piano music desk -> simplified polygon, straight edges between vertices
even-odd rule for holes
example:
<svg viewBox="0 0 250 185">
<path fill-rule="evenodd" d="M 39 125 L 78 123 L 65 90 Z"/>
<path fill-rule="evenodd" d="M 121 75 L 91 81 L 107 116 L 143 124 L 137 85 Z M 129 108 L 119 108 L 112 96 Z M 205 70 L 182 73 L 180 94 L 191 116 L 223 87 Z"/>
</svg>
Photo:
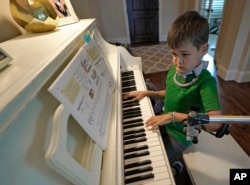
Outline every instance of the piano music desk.
<svg viewBox="0 0 250 185">
<path fill-rule="evenodd" d="M 208 133 L 203 131 L 200 135 L 198 144 L 194 144 L 183 153 L 183 158 L 185 162 L 188 172 L 192 180 L 195 185 L 229 185 L 230 177 L 230 169 L 239 169 L 250 168 L 250 161 L 249 157 L 232 137 L 231 135 L 226 135 L 221 138 L 217 138 L 213 136 Z"/>
</svg>

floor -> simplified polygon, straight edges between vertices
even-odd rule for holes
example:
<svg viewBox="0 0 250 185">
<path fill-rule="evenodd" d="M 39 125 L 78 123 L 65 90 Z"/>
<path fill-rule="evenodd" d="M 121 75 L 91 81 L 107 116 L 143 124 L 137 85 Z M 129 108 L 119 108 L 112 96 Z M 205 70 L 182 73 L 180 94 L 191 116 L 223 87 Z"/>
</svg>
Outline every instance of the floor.
<svg viewBox="0 0 250 185">
<path fill-rule="evenodd" d="M 130 53 L 134 56 L 137 56 L 142 58 L 142 64 L 143 72 L 146 74 L 153 73 L 161 71 L 165 71 L 168 70 L 172 62 L 172 55 L 168 46 L 166 42 L 160 42 L 162 43 L 158 43 L 152 44 L 152 43 L 145 45 L 133 46 L 129 48 Z"/>
</svg>

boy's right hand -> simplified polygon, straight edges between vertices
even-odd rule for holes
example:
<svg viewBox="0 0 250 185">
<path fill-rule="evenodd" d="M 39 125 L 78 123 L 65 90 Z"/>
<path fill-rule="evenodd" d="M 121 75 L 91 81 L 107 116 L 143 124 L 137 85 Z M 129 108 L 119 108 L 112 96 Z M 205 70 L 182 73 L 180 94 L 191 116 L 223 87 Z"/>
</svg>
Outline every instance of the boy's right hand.
<svg viewBox="0 0 250 185">
<path fill-rule="evenodd" d="M 133 91 L 129 92 L 123 95 L 123 99 L 127 99 L 133 97 L 133 101 L 138 100 L 140 100 L 146 96 L 147 96 L 148 92 L 147 94 L 148 91 Z"/>
</svg>

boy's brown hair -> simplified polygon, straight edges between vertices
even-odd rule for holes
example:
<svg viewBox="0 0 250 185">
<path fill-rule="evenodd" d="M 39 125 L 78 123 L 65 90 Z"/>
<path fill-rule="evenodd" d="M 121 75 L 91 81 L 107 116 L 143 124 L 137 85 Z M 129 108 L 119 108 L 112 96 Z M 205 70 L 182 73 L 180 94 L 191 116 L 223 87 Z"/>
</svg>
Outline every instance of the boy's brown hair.
<svg viewBox="0 0 250 185">
<path fill-rule="evenodd" d="M 208 42 L 209 32 L 209 25 L 207 19 L 200 15 L 198 12 L 194 11 L 187 11 L 187 12 L 177 18 L 173 23 L 168 33 L 167 40 L 168 45 L 171 49 L 175 49 L 180 47 L 182 43 L 189 42 L 193 44 L 197 49 L 199 49 L 201 45 Z"/>
</svg>

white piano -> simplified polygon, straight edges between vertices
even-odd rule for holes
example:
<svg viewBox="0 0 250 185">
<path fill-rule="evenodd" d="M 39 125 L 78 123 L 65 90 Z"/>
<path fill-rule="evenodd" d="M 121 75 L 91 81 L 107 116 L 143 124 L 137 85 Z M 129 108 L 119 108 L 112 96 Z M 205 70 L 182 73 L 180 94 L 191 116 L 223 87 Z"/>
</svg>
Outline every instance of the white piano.
<svg viewBox="0 0 250 185">
<path fill-rule="evenodd" d="M 130 105 L 129 101 L 122 101 L 122 93 L 130 86 L 135 86 L 138 91 L 146 89 L 142 73 L 141 58 L 132 57 L 123 47 L 112 45 L 103 40 L 95 26 L 95 19 L 86 19 L 74 24 L 63 26 L 52 32 L 36 34 L 29 33 L 2 43 L 0 45 L 13 59 L 11 63 L 5 69 L 0 71 L 0 148 L 0 175 L 1 185 L 46 184 L 54 185 L 71 184 L 105 184 L 109 185 L 128 184 L 155 184 L 174 185 L 175 183 L 160 135 L 157 130 L 153 132 L 146 129 L 143 122 L 154 114 L 149 99 L 145 98 L 136 105 Z M 92 33 L 96 29 L 93 36 L 110 64 L 115 81 L 116 87 L 112 95 L 112 110 L 107 147 L 104 152 L 78 124 L 65 107 L 56 100 L 48 91 L 49 87 L 68 64 L 84 43 L 82 37 L 84 33 L 88 32 Z M 141 113 L 138 115 L 138 108 Z M 133 124 L 138 125 L 133 128 Z"/>
</svg>

